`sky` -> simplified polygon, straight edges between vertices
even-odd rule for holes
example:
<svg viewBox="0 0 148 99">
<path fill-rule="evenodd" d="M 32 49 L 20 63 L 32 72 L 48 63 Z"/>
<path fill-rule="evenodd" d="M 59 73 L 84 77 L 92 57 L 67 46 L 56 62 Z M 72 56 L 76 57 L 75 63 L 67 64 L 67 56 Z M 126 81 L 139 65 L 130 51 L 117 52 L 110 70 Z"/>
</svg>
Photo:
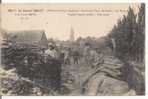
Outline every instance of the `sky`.
<svg viewBox="0 0 148 99">
<path fill-rule="evenodd" d="M 120 4 L 116 3 L 117 4 L 110 3 L 112 4 L 6 4 L 2 5 L 1 10 L 1 24 L 2 28 L 8 31 L 12 31 L 31 30 L 44 30 L 48 38 L 52 38 L 62 40 L 68 40 L 70 36 L 70 32 L 72 27 L 75 33 L 75 38 L 82 37 L 84 38 L 88 36 L 95 37 L 100 38 L 98 37 L 106 36 L 113 27 L 117 22 L 117 20 L 122 18 L 122 16 L 127 14 L 127 11 L 130 5 L 134 10 L 136 14 L 137 13 L 139 4 L 130 4 L 124 3 Z"/>
</svg>

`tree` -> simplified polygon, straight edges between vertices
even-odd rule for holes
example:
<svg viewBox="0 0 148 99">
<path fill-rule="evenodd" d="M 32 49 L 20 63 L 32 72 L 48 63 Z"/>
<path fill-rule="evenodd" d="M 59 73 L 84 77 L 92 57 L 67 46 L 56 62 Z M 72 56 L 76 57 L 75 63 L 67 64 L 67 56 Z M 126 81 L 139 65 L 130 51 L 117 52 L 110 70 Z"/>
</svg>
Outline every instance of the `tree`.
<svg viewBox="0 0 148 99">
<path fill-rule="evenodd" d="M 144 4 L 141 4 L 140 8 L 139 6 L 139 12 L 136 14 L 135 15 L 134 10 L 130 7 L 129 8 L 127 16 L 124 15 L 122 19 L 119 19 L 117 24 L 114 26 L 109 35 L 110 41 L 113 37 L 115 40 L 116 46 L 116 50 L 115 55 L 120 58 L 120 60 L 124 62 L 126 64 L 121 68 L 124 80 L 128 82 L 130 87 L 135 89 L 136 90 L 136 94 L 141 95 L 143 95 L 145 92 L 145 83 L 143 73 L 144 67 L 143 69 L 144 63 L 143 64 L 144 56 L 144 51 L 145 45 L 144 47 L 145 37 L 145 6 Z"/>
<path fill-rule="evenodd" d="M 144 51 L 144 40 L 145 34 L 144 36 L 145 29 L 144 31 L 145 27 L 144 21 L 145 23 L 145 17 L 144 4 L 141 4 L 141 7 L 139 9 L 138 15 L 135 14 L 133 9 L 130 6 L 129 8 L 127 16 L 124 15 L 123 18 L 118 20 L 117 25 L 114 26 L 109 35 L 110 38 L 114 38 L 116 43 L 116 55 L 119 57 L 121 57 L 127 60 L 138 60 L 138 61 L 143 59 Z"/>
</svg>

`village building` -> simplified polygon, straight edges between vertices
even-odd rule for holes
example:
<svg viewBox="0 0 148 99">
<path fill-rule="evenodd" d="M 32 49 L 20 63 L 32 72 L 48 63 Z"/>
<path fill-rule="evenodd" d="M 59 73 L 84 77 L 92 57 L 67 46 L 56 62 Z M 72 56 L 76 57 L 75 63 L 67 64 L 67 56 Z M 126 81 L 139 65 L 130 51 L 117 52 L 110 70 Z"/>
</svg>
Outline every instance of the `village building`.
<svg viewBox="0 0 148 99">
<path fill-rule="evenodd" d="M 47 47 L 48 46 L 48 42 L 45 32 L 42 30 L 27 30 L 23 31 L 14 31 L 6 33 L 8 34 L 8 39 L 12 42 L 19 45 L 35 45 L 39 47 Z"/>
</svg>

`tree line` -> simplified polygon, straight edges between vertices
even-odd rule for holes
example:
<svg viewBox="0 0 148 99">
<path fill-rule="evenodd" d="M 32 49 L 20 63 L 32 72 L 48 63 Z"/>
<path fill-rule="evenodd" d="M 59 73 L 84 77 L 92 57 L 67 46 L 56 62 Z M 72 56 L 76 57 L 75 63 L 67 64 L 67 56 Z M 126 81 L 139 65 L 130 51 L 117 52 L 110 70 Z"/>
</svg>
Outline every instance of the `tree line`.
<svg viewBox="0 0 148 99">
<path fill-rule="evenodd" d="M 130 6 L 127 15 L 124 15 L 121 20 L 120 18 L 115 26 L 114 24 L 114 26 L 110 32 L 108 36 L 110 37 L 109 41 L 110 43 L 112 38 L 113 40 L 114 38 L 116 45 L 115 49 L 114 47 L 115 53 L 115 55 L 123 59 L 128 60 L 137 61 L 141 62 L 144 61 L 144 57 L 145 39 L 145 4 L 143 3 L 139 6 L 139 10 L 138 13 L 134 13 L 134 8 L 133 10 Z M 111 43 L 110 44 L 110 46 L 113 47 Z"/>
</svg>

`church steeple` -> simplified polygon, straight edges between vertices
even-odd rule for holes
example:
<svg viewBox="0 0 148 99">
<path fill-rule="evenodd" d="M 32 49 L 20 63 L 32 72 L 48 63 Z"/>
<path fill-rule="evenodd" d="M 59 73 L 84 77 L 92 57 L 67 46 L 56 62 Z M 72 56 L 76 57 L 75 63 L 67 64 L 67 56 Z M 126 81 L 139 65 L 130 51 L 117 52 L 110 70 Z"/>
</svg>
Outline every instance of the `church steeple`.
<svg viewBox="0 0 148 99">
<path fill-rule="evenodd" d="M 75 39 L 74 35 L 75 33 L 73 28 L 71 27 L 70 33 L 70 37 L 69 40 L 73 42 Z"/>
</svg>

